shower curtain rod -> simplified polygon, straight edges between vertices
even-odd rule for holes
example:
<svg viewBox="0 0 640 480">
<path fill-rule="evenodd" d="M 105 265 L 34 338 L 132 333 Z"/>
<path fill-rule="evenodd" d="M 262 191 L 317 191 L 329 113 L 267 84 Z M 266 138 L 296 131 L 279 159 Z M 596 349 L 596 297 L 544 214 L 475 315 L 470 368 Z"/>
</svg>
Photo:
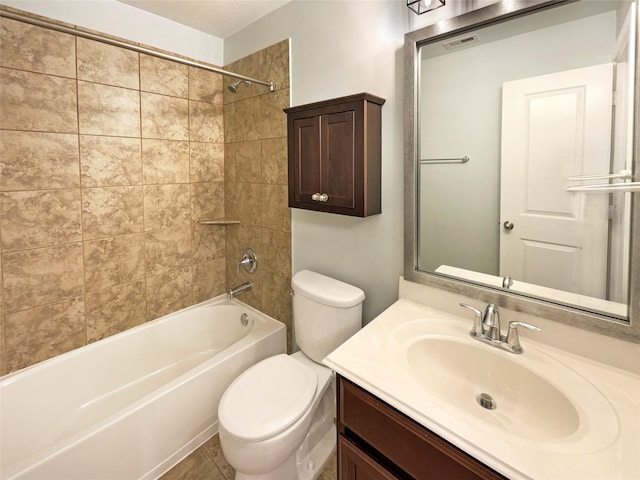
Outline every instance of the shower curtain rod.
<svg viewBox="0 0 640 480">
<path fill-rule="evenodd" d="M 271 82 L 260 80 L 196 62 L 160 52 L 147 48 L 123 41 L 112 39 L 98 34 L 92 33 L 77 29 L 64 26 L 12 12 L 7 11 L 0 9 L 0 16 L 38 26 L 96 41 L 123 48 L 136 52 L 145 54 L 163 59 L 172 61 L 204 70 L 225 75 L 249 82 L 267 86 L 271 92 L 275 91 L 275 85 Z"/>
</svg>

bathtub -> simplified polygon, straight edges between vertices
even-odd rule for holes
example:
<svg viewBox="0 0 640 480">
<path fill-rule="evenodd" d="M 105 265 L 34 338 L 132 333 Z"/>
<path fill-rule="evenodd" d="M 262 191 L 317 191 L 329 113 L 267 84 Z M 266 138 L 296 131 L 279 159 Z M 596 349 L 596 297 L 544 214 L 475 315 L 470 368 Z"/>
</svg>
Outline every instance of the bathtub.
<svg viewBox="0 0 640 480">
<path fill-rule="evenodd" d="M 120 480 L 157 478 L 192 452 L 217 432 L 217 407 L 224 390 L 241 372 L 258 361 L 286 350 L 285 325 L 238 301 L 221 296 L 0 378 L 0 479 L 54 479 Z"/>
</svg>

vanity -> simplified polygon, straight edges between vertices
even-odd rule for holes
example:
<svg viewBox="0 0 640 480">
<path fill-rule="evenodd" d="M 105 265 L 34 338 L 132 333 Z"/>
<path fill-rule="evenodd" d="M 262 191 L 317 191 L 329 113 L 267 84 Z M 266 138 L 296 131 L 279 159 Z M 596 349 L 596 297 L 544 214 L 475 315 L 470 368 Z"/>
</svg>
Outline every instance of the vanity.
<svg viewBox="0 0 640 480">
<path fill-rule="evenodd" d="M 400 299 L 325 359 L 324 363 L 337 372 L 338 471 L 341 479 L 451 478 L 460 479 L 638 479 L 640 473 L 640 374 L 609 365 L 536 341 L 534 332 L 523 332 L 521 338 L 523 354 L 514 354 L 478 341 L 469 335 L 474 323 L 473 315 L 458 306 L 457 301 L 475 301 L 455 294 L 438 294 L 437 290 L 400 279 Z M 640 362 L 640 350 L 636 344 L 618 342 L 624 357 L 630 359 L 630 366 Z M 522 315 L 502 308 L 503 326 L 512 319 L 523 320 Z M 496 404 L 493 410 L 481 401 L 484 393 Z M 542 319 L 538 320 L 545 330 L 549 325 Z M 433 296 L 443 297 L 441 306 Z M 535 318 L 524 318 L 534 324 Z"/>
<path fill-rule="evenodd" d="M 407 475 L 413 478 L 428 479 L 428 478 L 483 479 L 492 480 L 505 478 L 455 447 L 397 410 L 340 375 L 337 379 L 337 391 L 338 461 L 340 476 L 342 480 L 372 479 L 389 480 Z"/>
</svg>

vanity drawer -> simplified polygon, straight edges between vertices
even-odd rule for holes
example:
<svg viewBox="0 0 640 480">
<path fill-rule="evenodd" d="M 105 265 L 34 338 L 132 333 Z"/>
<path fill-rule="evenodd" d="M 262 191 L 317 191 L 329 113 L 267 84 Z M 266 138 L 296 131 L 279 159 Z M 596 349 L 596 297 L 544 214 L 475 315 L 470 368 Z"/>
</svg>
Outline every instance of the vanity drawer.
<svg viewBox="0 0 640 480">
<path fill-rule="evenodd" d="M 471 479 L 501 479 L 505 478 L 427 429 L 342 377 L 338 377 L 338 432 L 355 444 L 365 449 L 372 449 L 384 459 L 413 478 L 421 480 L 450 478 L 458 480 Z"/>
</svg>

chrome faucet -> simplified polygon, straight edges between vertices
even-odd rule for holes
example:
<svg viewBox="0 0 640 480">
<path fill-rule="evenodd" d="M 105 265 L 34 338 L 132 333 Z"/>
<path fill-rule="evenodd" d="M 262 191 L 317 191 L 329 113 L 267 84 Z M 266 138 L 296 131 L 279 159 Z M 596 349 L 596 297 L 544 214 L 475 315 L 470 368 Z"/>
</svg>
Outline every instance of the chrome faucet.
<svg viewBox="0 0 640 480">
<path fill-rule="evenodd" d="M 228 293 L 228 298 L 231 299 L 235 298 L 238 294 L 251 290 L 253 285 L 251 281 L 248 281 L 234 288 L 231 288 Z"/>
<path fill-rule="evenodd" d="M 523 350 L 520 344 L 517 327 L 523 327 L 535 331 L 540 331 L 540 328 L 527 323 L 516 321 L 509 322 L 508 332 L 506 336 L 501 335 L 498 306 L 494 304 L 487 305 L 484 313 L 478 309 L 468 304 L 460 303 L 462 307 L 472 310 L 475 314 L 474 325 L 470 333 L 471 337 L 488 344 L 508 351 L 512 353 L 521 354 Z"/>
<path fill-rule="evenodd" d="M 492 303 L 487 306 L 485 310 L 482 322 L 483 328 L 483 333 L 492 340 L 496 340 L 499 341 L 501 337 L 501 333 L 499 317 L 499 311 L 498 306 Z"/>
</svg>

